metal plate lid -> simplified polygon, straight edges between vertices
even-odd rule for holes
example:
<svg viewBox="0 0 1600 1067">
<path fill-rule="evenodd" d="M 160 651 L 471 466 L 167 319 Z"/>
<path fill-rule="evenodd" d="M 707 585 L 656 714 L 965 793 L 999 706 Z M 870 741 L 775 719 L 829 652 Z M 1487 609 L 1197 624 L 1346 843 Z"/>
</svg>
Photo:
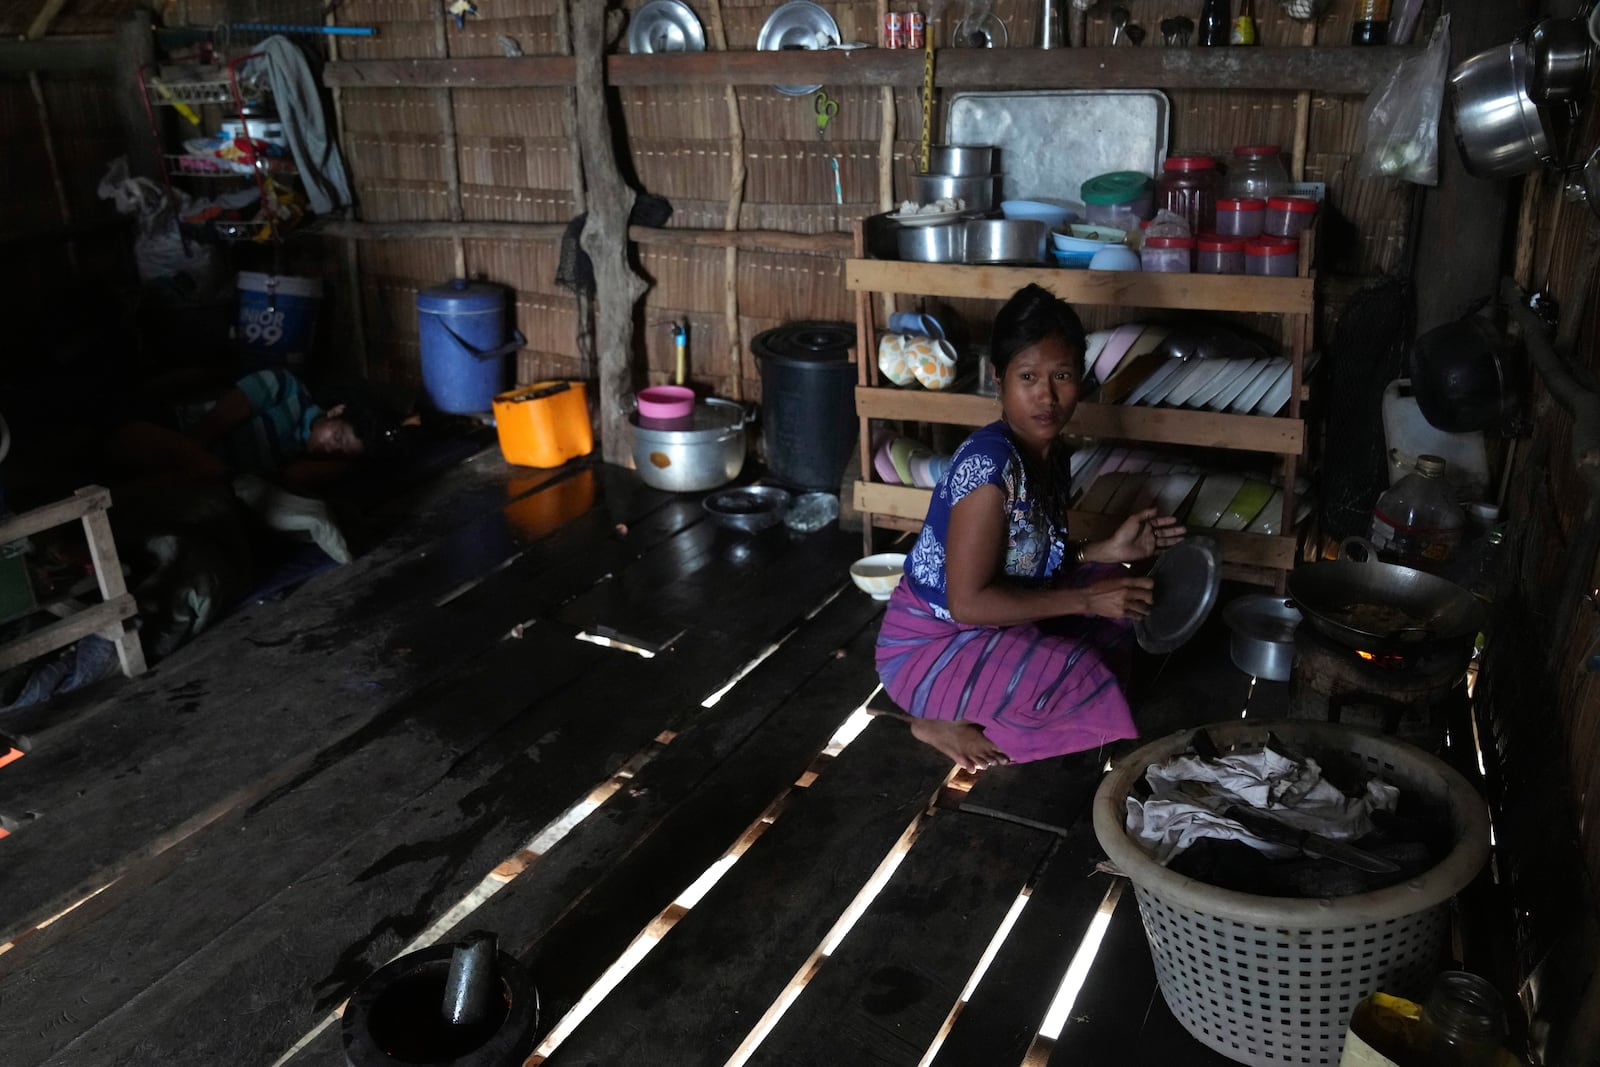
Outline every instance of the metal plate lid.
<svg viewBox="0 0 1600 1067">
<path fill-rule="evenodd" d="M 838 45 L 841 38 L 837 24 L 827 10 L 808 0 L 791 0 L 773 11 L 764 24 L 758 36 L 757 50 L 814 50 L 831 48 Z M 823 87 L 819 84 L 807 85 L 773 85 L 774 89 L 785 95 L 800 96 L 811 94 Z"/>
<path fill-rule="evenodd" d="M 693 10 L 680 0 L 649 0 L 634 13 L 628 27 L 628 44 L 630 53 L 639 54 L 705 51 L 704 29 Z"/>
<path fill-rule="evenodd" d="M 1159 557 L 1149 573 L 1155 584 L 1153 606 L 1148 616 L 1135 622 L 1135 635 L 1141 647 L 1154 654 L 1168 653 L 1182 646 L 1199 630 L 1215 605 L 1221 581 L 1221 553 L 1215 540 L 1201 536 L 1189 536 Z"/>
</svg>

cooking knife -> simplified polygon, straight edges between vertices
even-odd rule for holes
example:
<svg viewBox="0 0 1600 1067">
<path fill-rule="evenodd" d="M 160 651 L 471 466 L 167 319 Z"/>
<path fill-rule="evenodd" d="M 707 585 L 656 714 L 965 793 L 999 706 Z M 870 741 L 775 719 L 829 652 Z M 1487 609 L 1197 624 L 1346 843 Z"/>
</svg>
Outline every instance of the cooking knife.
<svg viewBox="0 0 1600 1067">
<path fill-rule="evenodd" d="M 1265 840 L 1296 849 L 1308 856 L 1336 861 L 1360 870 L 1375 873 L 1395 873 L 1401 869 L 1398 864 L 1353 846 L 1293 827 L 1257 810 L 1232 803 L 1222 812 L 1226 817 L 1239 823 L 1249 832 Z"/>
</svg>

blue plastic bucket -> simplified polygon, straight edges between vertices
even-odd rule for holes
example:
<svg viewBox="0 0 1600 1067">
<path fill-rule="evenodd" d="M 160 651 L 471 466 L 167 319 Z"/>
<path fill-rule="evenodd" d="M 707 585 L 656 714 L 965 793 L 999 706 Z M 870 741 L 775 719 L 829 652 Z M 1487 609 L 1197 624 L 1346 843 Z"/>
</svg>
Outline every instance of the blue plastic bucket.
<svg viewBox="0 0 1600 1067">
<path fill-rule="evenodd" d="M 239 271 L 237 278 L 239 299 L 238 338 L 241 352 L 246 361 L 261 366 L 301 367 L 305 362 L 313 344 L 317 316 L 323 293 L 323 284 L 319 279 Z"/>
<path fill-rule="evenodd" d="M 497 285 L 456 279 L 447 284 L 418 292 L 417 301 L 421 370 L 425 393 L 437 411 L 465 415 L 492 411 L 493 398 L 504 390 L 504 357 L 526 343 L 522 335 L 513 329 L 509 341 L 506 332 L 506 289 Z"/>
</svg>

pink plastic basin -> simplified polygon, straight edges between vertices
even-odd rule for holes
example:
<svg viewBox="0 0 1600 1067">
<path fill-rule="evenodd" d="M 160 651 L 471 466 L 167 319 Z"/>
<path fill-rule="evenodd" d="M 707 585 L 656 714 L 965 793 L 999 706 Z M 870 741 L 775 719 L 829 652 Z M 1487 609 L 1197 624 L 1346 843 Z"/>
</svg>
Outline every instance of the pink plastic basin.
<svg viewBox="0 0 1600 1067">
<path fill-rule="evenodd" d="M 664 385 L 641 389 L 636 397 L 639 414 L 643 418 L 665 420 L 687 418 L 692 414 L 696 396 L 691 389 L 681 386 Z"/>
</svg>

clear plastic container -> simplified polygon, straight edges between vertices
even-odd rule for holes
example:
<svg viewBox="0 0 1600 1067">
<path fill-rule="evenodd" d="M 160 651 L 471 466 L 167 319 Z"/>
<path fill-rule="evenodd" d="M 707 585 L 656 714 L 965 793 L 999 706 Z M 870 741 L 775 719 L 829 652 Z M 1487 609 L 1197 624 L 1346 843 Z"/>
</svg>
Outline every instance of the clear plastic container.
<svg viewBox="0 0 1600 1067">
<path fill-rule="evenodd" d="M 1195 269 L 1197 273 L 1216 274 L 1245 274 L 1245 238 L 1221 234 L 1202 234 L 1196 240 Z"/>
<path fill-rule="evenodd" d="M 1245 274 L 1250 275 L 1276 277 L 1295 277 L 1298 272 L 1298 240 L 1268 235 L 1247 239 L 1245 246 Z"/>
<path fill-rule="evenodd" d="M 1288 194 L 1290 187 L 1290 179 L 1279 146 L 1236 146 L 1222 189 L 1222 196 L 1241 198 L 1265 198 Z"/>
<path fill-rule="evenodd" d="M 1130 231 L 1139 229 L 1140 222 L 1148 219 L 1154 214 L 1154 184 L 1148 176 L 1135 170 L 1102 174 L 1083 182 L 1080 194 L 1089 224 L 1107 226 Z"/>
<path fill-rule="evenodd" d="M 1155 207 L 1168 210 L 1188 220 L 1191 233 L 1215 231 L 1216 209 L 1220 186 L 1220 177 L 1215 159 L 1207 156 L 1173 156 L 1164 161 L 1162 174 L 1156 184 Z"/>
<path fill-rule="evenodd" d="M 1369 536 L 1381 558 L 1407 566 L 1424 569 L 1437 569 L 1448 563 L 1462 540 L 1466 517 L 1444 477 L 1446 462 L 1436 455 L 1419 456 L 1415 469 L 1379 496 L 1374 507 Z"/>
<path fill-rule="evenodd" d="M 1261 198 L 1230 198 L 1219 199 L 1217 205 L 1217 233 L 1225 236 L 1252 237 L 1260 234 L 1263 230 L 1267 201 Z"/>
<path fill-rule="evenodd" d="M 1297 238 L 1313 221 L 1317 208 L 1316 200 L 1309 197 L 1280 196 L 1268 198 L 1262 232 L 1276 236 Z"/>
<path fill-rule="evenodd" d="M 1195 243 L 1192 237 L 1155 236 L 1145 238 L 1140 254 L 1142 270 L 1146 272 L 1190 272 L 1193 268 L 1191 262 Z"/>
</svg>

